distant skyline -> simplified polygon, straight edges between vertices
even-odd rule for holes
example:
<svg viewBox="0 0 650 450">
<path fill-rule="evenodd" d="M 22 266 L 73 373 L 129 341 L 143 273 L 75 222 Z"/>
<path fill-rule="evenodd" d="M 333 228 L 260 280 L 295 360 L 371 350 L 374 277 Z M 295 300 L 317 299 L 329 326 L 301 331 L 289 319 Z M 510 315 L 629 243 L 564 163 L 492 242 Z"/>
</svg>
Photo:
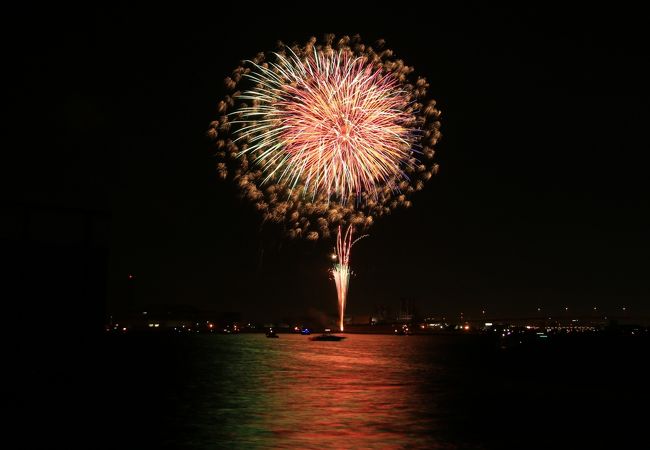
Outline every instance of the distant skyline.
<svg viewBox="0 0 650 450">
<path fill-rule="evenodd" d="M 68 242 L 84 230 L 62 207 L 100 210 L 110 226 L 99 238 L 108 249 L 108 292 L 110 309 L 153 304 L 175 304 L 264 316 L 315 311 L 335 315 L 336 293 L 328 274 L 332 242 L 284 241 L 277 229 L 267 225 L 248 203 L 237 199 L 233 187 L 217 179 L 213 152 L 204 134 L 225 91 L 222 80 L 241 60 L 273 47 L 276 40 L 305 42 L 311 35 L 360 33 L 367 43 L 380 38 L 430 81 L 430 93 L 442 111 L 442 138 L 436 149 L 440 171 L 422 192 L 413 196 L 413 207 L 378 220 L 352 254 L 348 314 L 371 312 L 375 305 L 398 305 L 402 299 L 412 299 L 423 312 L 526 314 L 541 306 L 557 312 L 565 307 L 586 312 L 595 306 L 611 312 L 625 306 L 634 314 L 650 315 L 648 273 L 650 215 L 646 130 L 649 117 L 646 29 L 639 12 L 608 8 L 573 11 L 523 6 L 515 9 L 441 5 L 428 17 L 417 17 L 417 9 L 374 10 L 347 5 L 345 14 L 309 13 L 304 5 L 294 8 L 257 7 L 243 18 L 235 4 L 198 10 L 168 8 L 88 11 L 85 21 L 25 15 L 28 24 L 11 52 L 19 68 L 12 93 L 20 150 L 9 156 L 8 166 L 28 168 L 4 203 L 6 240 L 18 237 L 23 204 L 33 213 L 31 239 Z"/>
</svg>

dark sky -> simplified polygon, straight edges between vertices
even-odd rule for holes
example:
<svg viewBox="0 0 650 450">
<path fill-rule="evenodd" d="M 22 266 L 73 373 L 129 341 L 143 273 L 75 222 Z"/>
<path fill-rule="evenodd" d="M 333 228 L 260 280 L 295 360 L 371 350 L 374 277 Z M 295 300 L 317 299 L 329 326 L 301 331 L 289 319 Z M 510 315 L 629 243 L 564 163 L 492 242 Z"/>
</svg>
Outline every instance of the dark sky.
<svg viewBox="0 0 650 450">
<path fill-rule="evenodd" d="M 555 312 L 567 305 L 577 311 L 620 309 L 623 305 L 644 315 L 649 313 L 648 269 L 650 210 L 648 203 L 648 35 L 643 13 L 612 4 L 607 8 L 572 11 L 544 6 L 504 9 L 430 2 L 427 10 L 409 1 L 390 8 L 329 3 L 314 7 L 283 2 L 263 7 L 237 2 L 225 7 L 216 1 L 211 9 L 178 9 L 160 5 L 150 9 L 43 10 L 17 12 L 7 39 L 9 56 L 16 59 L 17 79 L 8 86 L 20 142 L 3 169 L 10 173 L 17 164 L 28 169 L 10 188 L 12 202 L 100 210 L 111 216 L 108 298 L 113 309 L 128 305 L 177 304 L 220 310 L 236 310 L 257 318 L 315 311 L 335 313 L 335 290 L 328 276 L 330 243 L 288 242 L 262 224 L 249 205 L 237 199 L 232 187 L 217 180 L 214 160 L 205 133 L 224 91 L 222 80 L 242 59 L 272 48 L 277 40 L 303 42 L 312 35 L 360 33 L 367 43 L 383 37 L 395 52 L 431 82 L 430 92 L 443 112 L 443 137 L 437 149 L 441 173 L 413 198 L 413 207 L 381 219 L 353 251 L 349 313 L 370 313 L 377 304 L 398 305 L 401 299 L 412 299 L 423 312 L 475 315 L 483 308 L 497 315 L 531 314 L 540 306 Z M 136 274 L 133 296 L 127 295 L 128 273 Z"/>
</svg>

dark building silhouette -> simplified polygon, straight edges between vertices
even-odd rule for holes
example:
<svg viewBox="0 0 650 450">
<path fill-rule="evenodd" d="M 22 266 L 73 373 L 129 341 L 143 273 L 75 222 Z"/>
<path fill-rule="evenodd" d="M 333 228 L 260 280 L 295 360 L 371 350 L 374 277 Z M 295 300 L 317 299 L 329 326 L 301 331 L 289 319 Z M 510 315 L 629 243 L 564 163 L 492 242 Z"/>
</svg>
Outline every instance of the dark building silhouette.
<svg viewBox="0 0 650 450">
<path fill-rule="evenodd" d="M 371 323 L 376 324 L 381 324 L 392 323 L 395 318 L 391 307 L 387 305 L 379 305 L 375 307 L 374 312 L 371 317 Z"/>
<path fill-rule="evenodd" d="M 414 303 L 412 299 L 402 299 L 400 309 L 398 313 L 396 318 L 398 322 L 403 323 L 411 323 L 416 317 L 415 308 Z"/>
</svg>

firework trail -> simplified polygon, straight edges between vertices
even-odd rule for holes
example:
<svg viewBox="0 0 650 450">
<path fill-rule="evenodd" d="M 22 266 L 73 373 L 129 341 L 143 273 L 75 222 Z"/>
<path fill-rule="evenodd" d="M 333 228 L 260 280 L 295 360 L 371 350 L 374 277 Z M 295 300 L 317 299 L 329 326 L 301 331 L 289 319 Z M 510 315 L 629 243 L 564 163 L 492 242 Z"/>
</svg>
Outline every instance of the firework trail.
<svg viewBox="0 0 650 450">
<path fill-rule="evenodd" d="M 350 253 L 352 246 L 361 239 L 368 235 L 363 235 L 353 241 L 353 229 L 349 225 L 344 235 L 341 232 L 341 227 L 339 226 L 337 235 L 336 256 L 338 262 L 334 264 L 331 273 L 336 285 L 337 294 L 339 305 L 339 327 L 340 331 L 344 331 L 344 317 L 351 270 L 349 265 Z"/>
<path fill-rule="evenodd" d="M 379 40 L 374 47 L 364 44 L 359 36 L 335 38 L 329 33 L 321 44 L 314 37 L 303 45 L 285 45 L 279 42 L 277 52 L 260 53 L 250 60 L 242 62 L 224 82 L 230 93 L 218 104 L 219 118 L 211 123 L 208 135 L 215 145 L 219 178 L 233 180 L 242 197 L 253 203 L 265 221 L 282 224 L 288 237 L 316 240 L 337 234 L 337 262 L 331 272 L 336 285 L 339 302 L 340 329 L 342 330 L 350 275 L 349 259 L 353 233 L 368 229 L 376 218 L 390 213 L 397 208 L 411 206 L 410 195 L 422 189 L 439 167 L 433 161 L 435 145 L 440 138 L 440 113 L 434 100 L 426 98 L 429 85 Z"/>
</svg>

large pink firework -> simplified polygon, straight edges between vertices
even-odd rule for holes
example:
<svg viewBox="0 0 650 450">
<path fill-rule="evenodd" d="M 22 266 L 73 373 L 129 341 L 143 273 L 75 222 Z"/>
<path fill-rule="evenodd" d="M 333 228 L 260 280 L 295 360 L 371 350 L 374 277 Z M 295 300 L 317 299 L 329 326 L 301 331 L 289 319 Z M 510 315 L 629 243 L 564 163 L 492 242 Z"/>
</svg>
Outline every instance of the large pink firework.
<svg viewBox="0 0 650 450">
<path fill-rule="evenodd" d="M 332 237 L 340 226 L 361 232 L 371 226 L 377 218 L 390 213 L 399 207 L 410 207 L 410 195 L 421 189 L 438 168 L 434 161 L 434 147 L 440 137 L 440 113 L 434 100 L 427 98 L 428 83 L 379 41 L 373 46 L 364 44 L 358 36 L 336 38 L 328 34 L 320 44 L 314 37 L 304 44 L 285 45 L 280 43 L 276 52 L 260 53 L 238 66 L 224 82 L 230 91 L 218 105 L 219 118 L 211 124 L 209 135 L 214 140 L 218 159 L 217 172 L 221 178 L 231 178 L 244 198 L 252 202 L 265 221 L 282 224 L 288 237 L 301 237 L 314 240 Z"/>
<path fill-rule="evenodd" d="M 358 200 L 364 192 L 373 197 L 384 187 L 396 188 L 396 183 L 404 177 L 403 167 L 408 162 L 415 133 L 412 127 L 412 115 L 406 112 L 409 101 L 406 92 L 400 89 L 398 77 L 368 63 L 367 59 L 343 51 L 326 53 L 315 50 L 303 61 L 293 54 L 288 57 L 278 55 L 276 62 L 265 67 L 256 64 L 256 70 L 248 76 L 258 83 L 253 89 L 244 92 L 240 98 L 254 101 L 254 105 L 240 110 L 240 123 L 255 123 L 240 130 L 238 140 L 247 140 L 251 144 L 241 153 L 254 153 L 265 174 L 265 181 L 286 182 L 293 187 L 299 185 L 314 198 L 319 192 L 330 198 L 347 199 L 352 193 Z"/>
</svg>

